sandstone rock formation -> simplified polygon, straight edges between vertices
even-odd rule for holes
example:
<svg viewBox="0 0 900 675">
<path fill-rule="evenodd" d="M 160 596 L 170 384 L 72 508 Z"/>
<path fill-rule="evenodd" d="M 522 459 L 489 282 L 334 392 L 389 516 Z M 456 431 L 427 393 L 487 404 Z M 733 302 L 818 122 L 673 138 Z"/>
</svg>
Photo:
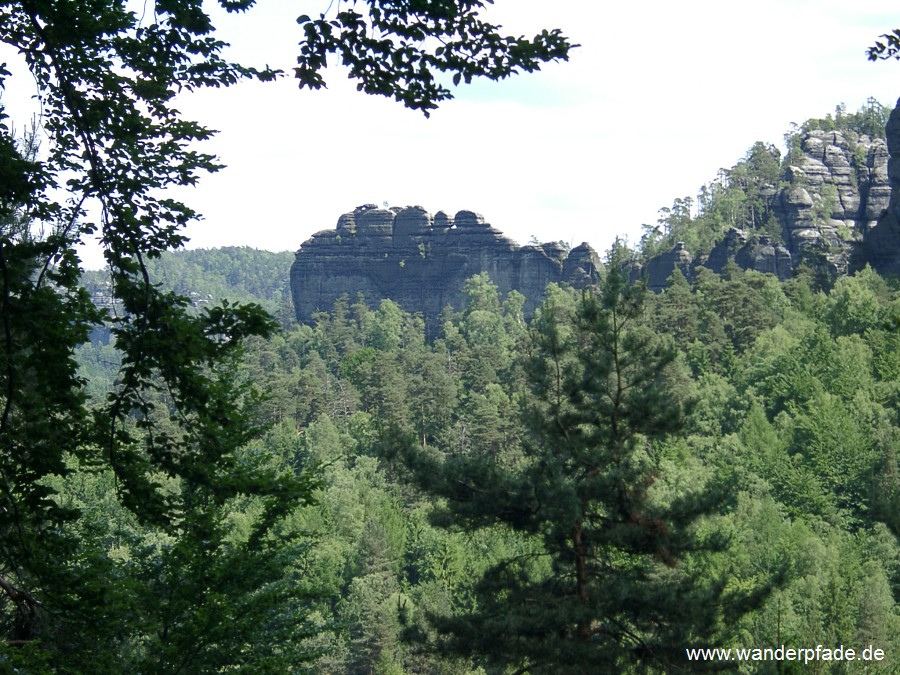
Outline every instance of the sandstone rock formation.
<svg viewBox="0 0 900 675">
<path fill-rule="evenodd" d="M 433 215 L 420 206 L 386 209 L 367 204 L 340 216 L 335 229 L 317 232 L 298 249 L 289 276 L 297 321 L 310 323 L 316 311 L 331 309 L 337 299 L 345 293 L 353 300 L 361 293 L 373 308 L 384 298 L 395 300 L 405 311 L 422 313 L 429 333 L 437 332 L 439 315 L 447 305 L 460 310 L 463 304 L 462 289 L 465 279 L 485 271 L 503 294 L 516 289 L 526 297 L 525 312 L 530 317 L 549 282 L 565 282 L 580 288 L 596 280 L 600 264 L 598 255 L 585 243 L 569 251 L 558 242 L 521 247 L 484 221 L 482 216 L 471 211 L 461 211 L 451 218 L 441 211 Z"/>
<path fill-rule="evenodd" d="M 636 263 L 630 264 L 629 278 L 631 282 L 644 281 L 649 289 L 655 292 L 659 292 L 665 289 L 672 274 L 677 269 L 687 278 L 691 278 L 693 274 L 693 257 L 682 242 L 678 242 L 673 249 L 651 258 L 646 264 Z"/>
<path fill-rule="evenodd" d="M 782 227 L 783 238 L 795 260 L 817 257 L 825 263 L 831 275 L 846 274 L 854 264 L 859 244 L 887 207 L 890 193 L 887 172 L 888 151 L 885 141 L 850 132 L 811 130 L 801 137 L 802 154 L 787 168 L 785 175 L 790 184 L 779 192 L 773 204 L 773 209 Z"/>
<path fill-rule="evenodd" d="M 884 209 L 876 215 L 877 223 L 865 232 L 863 243 L 863 259 L 879 272 L 883 274 L 900 275 L 900 99 L 890 116 L 886 129 L 886 152 L 889 156 L 884 173 L 889 187 L 881 191 L 888 196 L 883 196 Z"/>
<path fill-rule="evenodd" d="M 723 272 L 728 262 L 732 261 L 742 268 L 776 275 L 782 281 L 791 277 L 793 273 L 792 257 L 790 252 L 785 246 L 775 243 L 769 234 L 754 234 L 749 236 L 745 231 L 732 227 L 710 253 L 702 265 L 720 274 Z"/>
<path fill-rule="evenodd" d="M 887 141 L 854 131 L 848 125 L 827 131 L 808 124 L 793 139 L 788 161 L 754 185 L 754 207 L 764 218 L 749 217 L 722 233 L 715 244 L 707 239 L 705 250 L 690 252 L 683 244 L 632 267 L 632 278 L 644 277 L 652 290 L 662 290 L 676 268 L 690 279 L 699 264 L 720 273 L 732 262 L 742 268 L 776 275 L 781 281 L 789 278 L 802 263 L 834 278 L 871 263 L 879 272 L 900 275 L 900 108 L 895 108 L 887 125 Z M 394 300 L 407 310 L 424 314 L 430 333 L 436 332 L 438 317 L 446 305 L 461 308 L 463 281 L 474 274 L 486 271 L 503 294 L 515 289 L 526 295 L 525 313 L 531 315 L 548 282 L 566 282 L 579 287 L 595 281 L 599 263 L 596 253 L 585 243 L 570 252 L 556 243 L 519 247 L 474 212 L 464 210 L 451 217 L 441 211 L 433 215 L 421 207 L 382 209 L 368 204 L 340 217 L 336 228 L 315 233 L 298 251 L 290 276 L 297 320 L 309 322 L 316 311 L 330 309 L 340 296 L 363 294 L 371 306 L 386 297 Z"/>
<path fill-rule="evenodd" d="M 850 131 L 807 130 L 798 137 L 799 143 L 782 172 L 779 185 L 765 185 L 761 192 L 781 234 L 779 242 L 770 233 L 748 227 L 728 229 L 707 256 L 690 262 L 688 253 L 678 246 L 649 260 L 645 265 L 649 286 L 656 291 L 665 287 L 665 279 L 677 266 L 690 279 L 692 269 L 702 265 L 720 273 L 730 260 L 742 268 L 774 274 L 783 280 L 789 278 L 802 262 L 834 278 L 848 273 L 869 263 L 882 272 L 900 273 L 900 113 L 895 109 L 888 124 L 888 142 Z"/>
<path fill-rule="evenodd" d="M 652 290 L 660 290 L 666 286 L 669 278 L 677 268 L 687 277 L 690 278 L 693 258 L 689 251 L 687 251 L 683 242 L 678 242 L 672 250 L 654 258 L 647 266 L 647 285 Z"/>
</svg>

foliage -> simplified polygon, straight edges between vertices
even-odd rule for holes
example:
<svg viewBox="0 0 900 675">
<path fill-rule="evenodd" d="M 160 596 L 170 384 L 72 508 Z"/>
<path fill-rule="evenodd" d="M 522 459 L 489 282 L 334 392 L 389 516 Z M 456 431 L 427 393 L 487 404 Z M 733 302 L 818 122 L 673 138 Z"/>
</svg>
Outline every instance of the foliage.
<svg viewBox="0 0 900 675">
<path fill-rule="evenodd" d="M 782 189 L 795 184 L 804 186 L 805 175 L 790 169 L 802 158 L 804 135 L 819 131 L 837 131 L 844 134 L 852 152 L 851 160 L 855 170 L 850 179 L 861 183 L 868 179 L 870 160 L 858 138 L 864 135 L 872 139 L 885 139 L 885 125 L 892 109 L 870 97 L 857 112 L 848 112 L 844 104 L 837 105 L 834 115 L 810 119 L 799 125 L 792 125 L 784 139 L 789 153 L 783 158 L 775 145 L 759 142 L 754 143 L 741 160 L 728 169 L 720 169 L 715 180 L 701 186 L 696 199 L 689 196 L 674 199 L 672 206 L 660 209 L 660 217 L 655 225 L 645 225 L 640 244 L 640 255 L 645 260 L 672 249 L 677 242 L 682 242 L 695 257 L 708 254 L 731 227 L 766 236 L 775 242 L 782 242 L 784 225 L 777 217 L 778 200 Z M 827 222 L 839 204 L 838 195 L 834 186 L 826 182 L 815 196 L 814 214 L 819 221 Z M 842 234 L 848 241 L 852 233 L 848 230 Z"/>
<path fill-rule="evenodd" d="M 883 60 L 894 58 L 900 58 L 900 29 L 896 29 L 880 36 L 883 40 L 878 40 L 871 46 L 867 50 L 868 59 L 872 61 Z"/>
<path fill-rule="evenodd" d="M 884 139 L 886 125 L 891 112 L 892 108 L 882 104 L 871 96 L 857 112 L 848 113 L 845 104 L 841 103 L 835 109 L 834 115 L 828 114 L 823 118 L 815 118 L 808 120 L 801 125 L 800 130 L 806 132 L 817 129 L 827 131 L 851 132 L 876 138 Z"/>
<path fill-rule="evenodd" d="M 487 568 L 472 588 L 478 603 L 464 613 L 431 616 L 431 621 L 442 636 L 433 643 L 442 652 L 477 656 L 488 669 L 510 667 L 531 672 L 584 672 L 594 669 L 620 673 L 633 668 L 673 668 L 684 663 L 683 645 L 692 640 L 713 643 L 722 638 L 723 616 L 738 616 L 754 594 L 727 592 L 725 579 L 700 573 L 704 558 L 724 545 L 713 527 L 698 532 L 699 518 L 717 511 L 720 501 L 712 486 L 688 486 L 667 472 L 666 454 L 673 434 L 681 430 L 689 406 L 671 343 L 656 339 L 645 323 L 641 288 L 628 286 L 615 259 L 599 295 L 587 291 L 579 297 L 552 289 L 532 324 L 529 356 L 524 360 L 531 391 L 524 408 L 522 446 L 490 451 L 490 443 L 477 439 L 477 452 L 436 454 L 408 441 L 388 440 L 416 481 L 426 492 L 447 500 L 446 511 L 435 513 L 435 522 L 472 532 L 506 530 L 519 536 L 526 549 Z"/>
<path fill-rule="evenodd" d="M 772 217 L 770 198 L 781 179 L 780 152 L 773 146 L 757 142 L 749 149 L 744 158 L 731 168 L 720 170 L 717 180 L 701 187 L 696 200 L 690 197 L 675 199 L 672 207 L 661 209 L 657 228 L 645 226 L 646 232 L 641 241 L 641 255 L 647 258 L 672 248 L 676 242 L 684 242 L 689 250 L 697 254 L 708 253 L 730 227 L 771 230 L 770 223 Z"/>
<path fill-rule="evenodd" d="M 245 346 L 271 336 L 276 324 L 258 304 L 197 303 L 168 286 L 162 254 L 185 243 L 181 229 L 199 214 L 170 196 L 175 188 L 194 185 L 202 174 L 221 169 L 215 158 L 197 147 L 214 133 L 174 109 L 174 96 L 201 88 L 229 86 L 243 79 L 271 80 L 281 73 L 228 62 L 201 0 L 160 1 L 139 16 L 124 0 L 81 3 L 14 2 L 0 6 L 0 41 L 22 54 L 42 104 L 41 130 L 48 143 L 39 153 L 34 133 L 20 143 L 0 115 L 0 488 L 0 621 L 4 633 L 0 661 L 18 668 L 64 672 L 209 672 L 239 668 L 243 672 L 289 672 L 309 656 L 303 641 L 308 588 L 291 581 L 304 550 L 304 532 L 288 526 L 293 511 L 310 502 L 316 484 L 309 466 L 280 460 L 274 448 L 256 445 L 259 394 L 237 366 Z M 300 49 L 301 84 L 318 86 L 328 52 L 339 52 L 361 65 L 379 63 L 378 74 L 350 69 L 367 92 L 379 92 L 378 79 L 389 75 L 409 88 L 404 103 L 427 111 L 449 94 L 440 87 L 414 85 L 434 81 L 429 69 L 494 79 L 566 56 L 569 46 L 558 31 L 546 31 L 534 41 L 498 38 L 495 27 L 478 19 L 479 2 L 445 2 L 414 12 L 416 3 L 371 3 L 366 19 L 352 10 L 338 12 L 337 24 L 311 21 Z M 118 372 L 107 390 L 99 378 L 87 388 L 74 358 L 77 348 L 101 325 L 109 331 L 108 358 Z M 76 247 L 96 233 L 104 247 L 107 304 L 95 307 L 85 287 Z M 463 28 L 459 41 L 409 68 L 408 44 L 446 35 Z M 92 518 L 100 482 L 118 498 L 105 506 L 109 519 Z M 319 40 L 334 25 L 357 31 L 359 42 Z M 253 7 L 253 0 L 219 0 L 226 12 L 243 12 Z M 0 87 L 14 76 L 0 65 Z M 368 39 L 367 24 L 379 31 L 378 41 Z M 398 57 L 381 64 L 384 49 Z"/>
<path fill-rule="evenodd" d="M 518 295 L 501 298 L 486 277 L 468 282 L 468 303 L 460 312 L 445 312 L 442 334 L 428 343 L 421 323 L 389 300 L 373 311 L 360 299 L 343 299 L 312 326 L 292 326 L 266 340 L 251 339 L 235 372 L 241 379 L 268 383 L 268 396 L 256 410 L 256 422 L 274 427 L 247 447 L 274 468 L 322 466 L 314 503 L 297 509 L 285 521 L 285 529 L 296 534 L 289 573 L 301 595 L 293 615 L 310 621 L 282 643 L 314 658 L 311 668 L 319 672 L 473 672 L 492 666 L 467 646 L 450 653 L 447 626 L 458 626 L 460 636 L 485 625 L 472 623 L 480 608 L 497 607 L 496 616 L 515 618 L 502 596 L 491 597 L 486 579 L 509 580 L 490 572 L 503 566 L 528 574 L 517 582 L 554 580 L 541 537 L 501 523 L 472 530 L 460 503 L 446 503 L 411 487 L 403 464 L 379 458 L 387 428 L 400 429 L 424 467 L 471 470 L 470 478 L 485 485 L 481 501 L 502 502 L 499 477 L 527 476 L 538 486 L 534 462 L 548 418 L 532 390 L 540 336 L 555 324 L 568 346 L 560 362 L 573 367 L 570 383 L 578 384 L 579 355 L 597 359 L 591 341 L 579 341 L 578 293 L 549 286 L 544 310 L 527 333 Z M 694 578 L 697 585 L 733 597 L 782 582 L 760 606 L 723 626 L 717 636 L 726 646 L 851 643 L 896 649 L 898 569 L 897 372 L 896 289 L 869 269 L 841 280 L 827 293 L 808 285 L 803 277 L 781 285 L 773 276 L 731 268 L 725 277 L 706 272 L 692 282 L 678 276 L 664 293 L 643 297 L 647 309 L 629 329 L 662 334 L 678 354 L 666 368 L 672 401 L 691 401 L 678 435 L 644 446 L 656 470 L 645 492 L 662 512 L 686 494 L 698 494 L 729 476 L 737 492 L 687 529 L 709 545 L 727 533 L 727 551 L 687 552 L 674 569 L 650 561 L 673 578 Z M 97 513 L 96 525 L 116 522 L 114 556 L 135 555 L 124 534 L 134 527 L 124 511 L 115 510 L 111 475 L 93 489 L 69 487 L 85 513 Z M 231 501 L 226 515 L 232 538 L 246 532 L 257 506 Z M 652 588 L 650 581 L 627 586 L 610 582 L 610 590 L 622 596 Z M 616 672 L 641 672 L 653 664 L 623 662 Z M 512 657 L 497 660 L 497 670 L 514 669 Z M 683 637 L 672 644 L 699 645 L 697 637 Z M 663 666 L 670 671 L 689 665 L 676 659 Z M 561 410 L 571 415 L 579 408 L 564 400 Z"/>
<path fill-rule="evenodd" d="M 191 184 L 217 163 L 195 147 L 209 132 L 170 108 L 175 91 L 277 74 L 227 63 L 199 1 L 175 0 L 141 21 L 121 3 L 14 3 L 0 8 L 0 36 L 25 54 L 41 90 L 49 147 L 39 151 L 34 132 L 18 139 L 0 118 L 0 670 L 6 672 L 330 672 L 641 671 L 688 669 L 682 650 L 696 645 L 871 644 L 896 654 L 900 632 L 900 480 L 897 453 L 900 412 L 900 298 L 895 287 L 867 269 L 825 291 L 801 276 L 789 283 L 735 269 L 675 279 L 667 291 L 651 298 L 625 284 L 615 263 L 600 295 L 551 286 L 529 329 L 518 293 L 502 298 L 486 276 L 468 280 L 466 307 L 444 313 L 441 335 L 427 342 L 422 321 L 388 300 L 370 310 L 362 298 L 343 298 L 311 326 L 284 325 L 281 331 L 260 307 L 233 301 L 278 302 L 271 257 L 246 250 L 169 254 L 194 212 L 168 198 L 166 188 Z M 338 7 L 336 22 L 306 21 L 300 68 L 321 66 L 329 44 L 364 69 L 366 39 L 410 78 L 412 61 L 495 77 L 563 54 L 558 32 L 531 41 L 505 40 L 475 16 L 480 3 L 401 3 L 368 3 L 368 16 L 391 35 L 360 33 L 361 14 Z M 731 223 L 771 228 L 765 208 L 778 157 L 760 143 L 701 197 L 677 201 L 660 226 L 706 247 Z M 97 230 L 106 248 L 108 304 L 94 305 L 74 247 Z M 426 111 L 448 94 L 437 75 L 410 87 L 407 103 Z M 453 49 L 431 53 L 415 31 L 466 26 Z M 362 87 L 403 98 L 404 92 L 382 87 L 387 59 Z M 462 52 L 496 48 L 497 60 L 456 62 Z M 221 2 L 239 12 L 252 2 Z"/>
<path fill-rule="evenodd" d="M 334 18 L 330 19 L 323 13 L 317 20 L 305 15 L 297 19 L 305 31 L 295 74 L 301 86 L 316 89 L 326 86 L 321 73 L 329 54 L 339 54 L 341 63 L 349 68 L 350 77 L 360 80 L 357 89 L 366 93 L 392 97 L 410 108 L 422 110 L 426 117 L 442 101 L 452 98 L 451 92 L 436 74 L 447 73 L 452 75 L 453 85 L 471 82 L 474 77 L 483 76 L 496 80 L 524 71 L 531 72 L 539 69 L 542 62 L 567 59 L 570 46 L 558 29 L 544 30 L 533 38 L 503 36 L 498 32 L 501 27 L 483 21 L 478 14 L 485 6 L 484 0 L 439 0 L 435 2 L 383 2 L 379 0 L 366 0 L 364 13 L 358 12 L 356 1 L 338 0 Z"/>
</svg>

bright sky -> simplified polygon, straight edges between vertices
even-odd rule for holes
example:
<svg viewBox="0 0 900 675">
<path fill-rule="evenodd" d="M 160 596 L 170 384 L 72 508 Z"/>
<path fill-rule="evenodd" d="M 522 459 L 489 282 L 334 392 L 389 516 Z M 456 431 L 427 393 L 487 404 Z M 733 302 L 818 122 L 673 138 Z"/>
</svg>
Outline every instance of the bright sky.
<svg viewBox="0 0 900 675">
<path fill-rule="evenodd" d="M 388 99 L 366 97 L 335 70 L 324 92 L 299 91 L 291 78 L 275 84 L 249 84 L 197 94 L 179 101 L 180 110 L 221 132 L 207 147 L 229 166 L 182 197 L 206 217 L 186 230 L 193 247 L 244 245 L 273 250 L 297 249 L 313 232 L 334 226 L 340 214 L 362 204 L 421 205 L 432 212 L 471 209 L 521 244 L 531 238 L 589 243 L 602 252 L 617 235 L 638 241 L 642 223 L 655 223 L 658 210 L 715 178 L 718 168 L 732 166 L 756 140 L 782 145 L 789 123 L 826 115 L 841 101 L 853 112 L 870 96 L 892 105 L 900 94 L 900 62 L 869 63 L 864 51 L 878 35 L 900 25 L 900 11 L 895 0 L 755 0 L 751 2 L 640 0 L 613 4 L 591 0 L 496 0 L 489 18 L 514 34 L 530 34 L 556 26 L 580 46 L 566 63 L 548 65 L 542 73 L 464 87 L 428 119 Z M 219 18 L 220 37 L 232 43 L 232 58 L 291 71 L 300 35 L 295 16 L 324 12 L 329 0 L 269 0 L 245 15 Z M 15 121 L 16 89 L 3 98 Z M 87 266 L 99 265 L 97 253 L 85 252 Z"/>
</svg>

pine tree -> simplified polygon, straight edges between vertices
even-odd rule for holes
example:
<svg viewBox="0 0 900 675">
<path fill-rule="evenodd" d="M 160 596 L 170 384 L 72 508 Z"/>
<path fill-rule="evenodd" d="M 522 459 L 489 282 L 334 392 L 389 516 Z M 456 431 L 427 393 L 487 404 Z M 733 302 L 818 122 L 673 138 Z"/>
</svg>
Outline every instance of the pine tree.
<svg viewBox="0 0 900 675">
<path fill-rule="evenodd" d="M 531 432 L 518 465 L 480 453 L 442 459 L 408 450 L 403 457 L 421 486 L 448 499 L 441 522 L 466 529 L 492 527 L 511 528 L 525 536 L 531 551 L 492 567 L 476 585 L 477 603 L 470 611 L 454 616 L 431 617 L 445 639 L 435 647 L 454 653 L 479 656 L 487 667 L 514 668 L 516 672 L 574 673 L 687 668 L 684 647 L 721 640 L 723 617 L 752 598 L 726 594 L 724 580 L 700 572 L 702 557 L 725 545 L 713 529 L 701 537 L 696 521 L 722 503 L 714 490 L 701 486 L 689 489 L 674 484 L 665 473 L 663 455 L 667 440 L 680 431 L 690 407 L 671 343 L 658 338 L 644 325 L 643 288 L 629 285 L 615 258 L 600 292 L 584 291 L 580 297 L 553 288 L 532 323 L 532 351 L 527 360 L 533 396 L 524 413 Z"/>
</svg>

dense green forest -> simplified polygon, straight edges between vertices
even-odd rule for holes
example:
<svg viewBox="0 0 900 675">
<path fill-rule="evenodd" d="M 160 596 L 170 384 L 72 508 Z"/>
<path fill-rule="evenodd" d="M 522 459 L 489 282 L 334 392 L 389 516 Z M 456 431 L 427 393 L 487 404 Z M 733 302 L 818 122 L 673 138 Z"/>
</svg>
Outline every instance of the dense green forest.
<svg viewBox="0 0 900 675">
<path fill-rule="evenodd" d="M 203 120 L 192 120 L 175 107 L 188 92 L 293 77 L 300 88 L 324 88 L 329 60 L 340 60 L 359 91 L 392 99 L 425 115 L 453 96 L 448 83 L 497 80 L 567 59 L 571 44 L 558 28 L 539 27 L 531 38 L 504 35 L 483 17 L 484 2 L 372 2 L 362 15 L 355 3 L 334 3 L 335 15 L 297 16 L 296 56 L 286 70 L 233 61 L 215 25 L 223 15 L 252 13 L 255 0 L 167 0 L 144 5 L 118 0 L 48 3 L 25 0 L 0 4 L 0 45 L 16 62 L 0 67 L 0 305 L 0 673 L 125 673 L 296 672 L 312 659 L 331 653 L 326 631 L 339 625 L 319 599 L 339 600 L 323 582 L 321 531 L 310 511 L 328 480 L 325 466 L 259 440 L 268 427 L 258 408 L 268 380 L 254 381 L 244 344 L 277 336 L 278 322 L 260 305 L 227 299 L 264 291 L 266 304 L 283 305 L 283 285 L 272 286 L 248 256 L 232 251 L 227 265 L 208 270 L 200 288 L 188 289 L 188 258 L 160 260 L 186 243 L 185 227 L 202 216 L 180 198 L 204 176 L 225 168 L 203 143 L 217 133 Z M 106 271 L 96 279 L 85 278 L 79 248 L 90 240 L 100 243 Z M 31 124 L 9 119 L 6 94 L 37 100 L 38 113 Z"/>
<path fill-rule="evenodd" d="M 744 662 L 741 672 L 893 672 L 900 642 L 900 471 L 896 452 L 900 426 L 900 286 L 868 269 L 833 282 L 804 267 L 790 282 L 730 265 L 721 276 L 701 267 L 690 282 L 676 271 L 664 293 L 650 294 L 624 278 L 635 253 L 618 243 L 608 254 L 600 288 L 584 291 L 550 285 L 538 313 L 527 322 L 520 293 L 501 296 L 485 274 L 467 280 L 465 308 L 445 311 L 439 335 L 426 339 L 423 321 L 387 299 L 374 308 L 361 297 L 346 297 L 308 327 L 291 321 L 287 273 L 292 255 L 241 248 L 174 252 L 149 262 L 154 281 L 191 299 L 191 312 L 203 313 L 220 301 L 257 302 L 278 318 L 281 328 L 268 338 L 250 338 L 230 369 L 232 384 L 248 404 L 254 431 L 242 445 L 236 460 L 302 478 L 312 490 L 288 508 L 258 562 L 271 596 L 226 610 L 246 621 L 264 622 L 272 661 L 315 672 L 377 673 L 602 672 L 673 672 L 726 664 L 687 660 L 686 647 L 834 647 L 883 649 L 883 661 Z M 114 474 L 80 465 L 56 488 L 88 515 L 78 523 L 104 542 L 110 569 L 137 583 L 170 555 L 158 535 L 109 495 Z M 184 607 L 157 606 L 158 614 L 132 621 L 113 650 L 116 661 L 171 668 L 193 639 L 203 647 L 186 661 L 199 671 L 215 670 L 215 655 L 235 631 L 199 638 L 221 591 L 198 590 Z M 749 219 L 755 188 L 782 170 L 763 144 L 755 144 L 731 174 L 751 176 L 709 193 L 704 215 L 689 218 L 670 235 L 713 237 L 712 216 L 738 204 Z M 114 337 L 84 343 L 76 353 L 88 392 L 98 398 L 116 386 L 119 364 Z M 251 544 L 265 508 L 265 498 L 236 495 L 222 504 L 223 544 Z M 805 126 L 859 128 L 885 109 L 870 104 L 859 113 L 808 121 Z M 149 407 L 160 430 L 178 407 L 162 388 Z M 189 636 L 151 658 L 166 620 Z M 96 299 L 104 297 L 104 273 L 90 272 L 84 282 Z M 190 584 L 191 576 L 174 570 L 167 583 Z"/>
<path fill-rule="evenodd" d="M 604 672 L 688 670 L 684 646 L 875 646 L 891 656 L 899 649 L 900 475 L 897 460 L 900 366 L 900 289 L 868 270 L 820 289 L 811 274 L 781 284 L 772 276 L 730 268 L 722 277 L 702 269 L 692 284 L 676 273 L 668 290 L 655 296 L 621 284 L 613 250 L 600 296 L 552 286 L 530 326 L 521 314 L 522 296 L 501 297 L 485 275 L 468 280 L 465 309 L 446 312 L 439 337 L 426 341 L 423 323 L 386 299 L 373 311 L 359 298 L 346 298 L 310 326 L 290 325 L 269 338 L 250 341 L 234 371 L 236 379 L 257 384 L 263 396 L 253 407 L 260 433 L 242 452 L 267 458 L 276 471 L 307 471 L 317 482 L 314 502 L 296 507 L 284 524 L 298 539 L 281 573 L 293 599 L 282 608 L 298 624 L 283 646 L 309 657 L 315 672 L 563 672 L 589 672 L 591 662 Z M 90 527 L 103 530 L 112 566 L 126 567 L 147 554 L 147 533 L 107 494 L 109 475 L 78 471 L 64 489 L 92 515 Z M 248 251 L 234 258 L 199 251 L 166 255 L 157 267 L 170 284 L 234 277 L 276 279 L 284 256 Z M 579 614 L 571 523 L 584 523 L 587 551 L 583 592 L 590 594 L 586 643 L 565 632 Z M 78 358 L 93 390 L 110 385 L 116 371 L 103 356 L 110 346 L 95 343 L 82 346 Z M 638 397 L 621 404 L 621 428 L 614 433 L 602 426 L 613 410 L 596 383 L 630 377 Z M 237 498 L 226 515 L 232 537 L 247 536 L 259 505 Z M 864 672 L 846 663 L 821 661 L 815 672 Z M 751 664 L 747 672 L 794 672 L 771 662 Z M 892 660 L 867 663 L 868 672 L 894 672 Z M 604 362 L 613 332 L 621 364 Z M 217 288 L 199 285 L 196 292 L 216 296 Z M 590 473 L 603 479 L 585 488 Z M 245 270 L 252 257 L 258 272 Z"/>
<path fill-rule="evenodd" d="M 635 252 L 613 245 L 596 285 L 579 290 L 551 284 L 535 316 L 525 319 L 521 294 L 500 295 L 486 274 L 467 280 L 464 306 L 445 310 L 437 336 L 426 338 L 423 321 L 387 299 L 374 306 L 348 296 L 304 326 L 291 321 L 284 280 L 290 255 L 244 250 L 178 252 L 197 213 L 173 196 L 222 166 L 197 146 L 215 132 L 174 109 L 177 92 L 280 78 L 282 71 L 230 62 L 201 0 L 167 0 L 140 14 L 123 2 L 16 2 L 0 4 L 0 41 L 25 59 L 15 75 L 0 64 L 0 85 L 29 78 L 41 101 L 41 119 L 24 135 L 0 115 L 0 673 L 663 673 L 730 668 L 750 672 L 896 672 L 900 632 L 900 473 L 897 456 L 900 403 L 900 286 L 868 269 L 835 279 L 803 269 L 789 282 L 728 265 L 720 275 L 699 268 L 690 280 L 676 273 L 658 296 L 628 279 Z M 329 57 L 341 60 L 361 91 L 394 99 L 426 114 L 453 95 L 448 84 L 502 78 L 567 58 L 572 45 L 558 29 L 542 29 L 533 38 L 505 36 L 484 18 L 479 0 L 370 2 L 365 16 L 339 1 L 334 16 L 298 17 L 303 36 L 292 73 L 302 88 L 321 89 Z M 767 146 L 758 145 L 713 189 L 697 218 L 686 203 L 664 217 L 667 232 L 708 248 L 731 222 L 772 228 L 757 196 L 785 168 Z M 107 269 L 85 276 L 78 246 L 97 235 Z M 696 649 L 789 649 L 795 657 L 735 659 Z M 884 109 L 870 106 L 870 115 L 824 117 L 817 126 L 874 125 Z M 248 12 L 254 0 L 218 0 L 223 12 Z"/>
<path fill-rule="evenodd" d="M 288 278 L 289 271 L 294 255 L 289 252 L 276 253 L 244 247 L 223 247 L 215 249 L 184 250 L 147 261 L 148 272 L 154 280 L 168 290 L 187 297 L 195 308 L 209 306 L 224 300 L 234 303 L 256 303 L 285 324 L 294 321 Z M 84 285 L 97 305 L 112 305 L 109 276 L 105 271 L 91 270 L 82 275 Z"/>
</svg>

